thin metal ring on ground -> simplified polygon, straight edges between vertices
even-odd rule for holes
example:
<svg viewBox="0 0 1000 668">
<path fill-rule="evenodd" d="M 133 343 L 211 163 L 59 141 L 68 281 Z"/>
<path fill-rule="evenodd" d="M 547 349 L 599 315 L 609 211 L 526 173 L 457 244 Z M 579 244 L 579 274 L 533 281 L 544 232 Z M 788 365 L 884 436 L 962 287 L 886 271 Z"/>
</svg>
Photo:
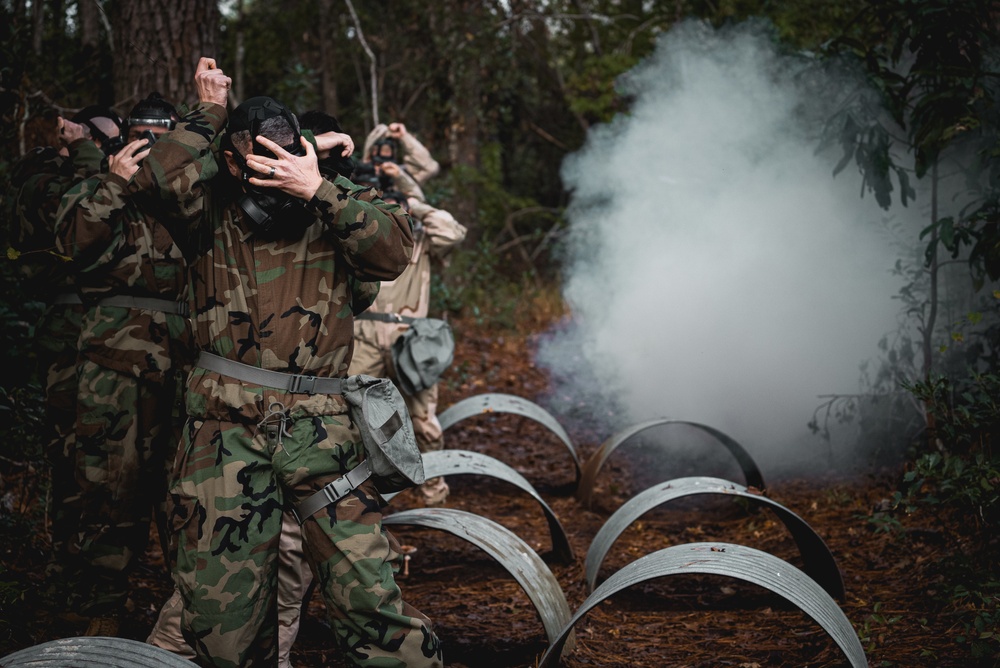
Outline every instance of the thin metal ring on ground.
<svg viewBox="0 0 1000 668">
<path fill-rule="evenodd" d="M 563 427 L 550 413 L 540 406 L 526 399 L 513 395 L 498 393 L 491 393 L 473 396 L 459 401 L 437 416 L 443 431 L 458 423 L 473 416 L 491 413 L 509 413 L 529 418 L 541 424 L 558 437 L 566 446 L 572 458 L 575 468 L 575 483 L 579 484 L 581 469 L 580 459 L 576 448 Z"/>
<path fill-rule="evenodd" d="M 485 551 L 515 578 L 532 602 L 541 620 L 550 644 L 559 636 L 566 651 L 572 651 L 574 644 L 572 629 L 566 630 L 571 614 L 565 595 L 553 574 L 537 554 L 521 539 L 508 529 L 487 518 L 460 510 L 444 508 L 421 508 L 389 514 L 383 517 L 383 525 L 415 525 L 446 531 L 475 545 Z"/>
<path fill-rule="evenodd" d="M 78 668 L 191 668 L 196 665 L 164 649 L 134 640 L 112 637 L 93 636 L 58 639 L 20 650 L 0 659 L 0 665 L 4 668 L 64 668 L 69 665 Z"/>
<path fill-rule="evenodd" d="M 568 638 L 576 624 L 595 607 L 618 592 L 645 581 L 660 577 L 695 573 L 727 576 L 756 584 L 780 595 L 794 604 L 820 625 L 840 648 L 853 668 L 868 668 L 868 663 L 863 648 L 850 622 L 836 603 L 817 583 L 792 565 L 768 553 L 744 546 L 725 543 L 692 543 L 663 549 L 643 557 L 617 571 L 605 581 L 587 598 L 543 656 L 537 668 L 545 668 L 555 665 L 564 652 L 564 638 Z"/>
<path fill-rule="evenodd" d="M 762 490 L 765 488 L 762 475 L 754 460 L 740 444 L 724 433 L 706 425 L 689 421 L 659 418 L 637 424 L 620 431 L 608 438 L 592 456 L 585 463 L 577 490 L 577 498 L 588 509 L 591 505 L 594 485 L 598 474 L 609 456 L 619 447 L 641 432 L 662 425 L 684 425 L 706 433 L 718 440 L 736 459 L 742 470 L 747 486 Z"/>
<path fill-rule="evenodd" d="M 592 591 L 605 556 L 619 536 L 636 520 L 648 511 L 658 506 L 679 498 L 700 494 L 709 494 L 738 497 L 756 505 L 761 505 L 770 508 L 784 524 L 791 534 L 802 556 L 805 572 L 833 597 L 844 601 L 845 592 L 843 579 L 834 557 L 821 537 L 800 517 L 784 506 L 762 495 L 750 493 L 746 488 L 730 481 L 708 477 L 688 477 L 671 480 L 648 489 L 630 499 L 611 515 L 598 531 L 591 543 L 585 559 L 585 570 L 588 587 Z"/>
<path fill-rule="evenodd" d="M 549 527 L 552 544 L 552 556 L 564 564 L 574 561 L 574 554 L 565 531 L 552 509 L 525 478 L 508 465 L 492 457 L 478 452 L 462 450 L 441 450 L 423 454 L 424 472 L 428 479 L 440 476 L 461 475 L 483 475 L 503 480 L 516 486 L 533 497 L 541 506 Z M 382 495 L 388 501 L 392 499 L 396 494 Z"/>
</svg>

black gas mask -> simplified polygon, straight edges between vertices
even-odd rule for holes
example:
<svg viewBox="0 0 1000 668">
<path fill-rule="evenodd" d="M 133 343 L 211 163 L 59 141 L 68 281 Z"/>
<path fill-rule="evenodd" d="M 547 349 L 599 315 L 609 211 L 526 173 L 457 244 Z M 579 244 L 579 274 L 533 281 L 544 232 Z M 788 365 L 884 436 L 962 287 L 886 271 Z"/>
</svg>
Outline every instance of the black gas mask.
<svg viewBox="0 0 1000 668">
<path fill-rule="evenodd" d="M 106 156 L 113 155 L 122 149 L 125 143 L 121 135 L 122 119 L 111 109 L 95 105 L 91 105 L 78 112 L 71 120 L 75 123 L 82 124 L 88 127 L 92 139 L 100 143 L 101 149 Z M 106 119 L 114 124 L 116 131 L 111 135 L 106 134 L 94 119 Z"/>
<path fill-rule="evenodd" d="M 297 237 L 315 220 L 315 216 L 306 208 L 304 200 L 284 192 L 277 188 L 256 186 L 250 182 L 251 178 L 264 179 L 268 177 L 248 166 L 244 155 L 233 145 L 231 137 L 233 133 L 245 130 L 249 132 L 252 142 L 252 153 L 256 156 L 277 159 L 274 153 L 257 142 L 264 121 L 279 116 L 284 117 L 294 135 L 293 141 L 282 148 L 292 155 L 301 156 L 306 154 L 301 144 L 301 137 L 295 116 L 281 104 L 269 97 L 256 97 L 248 100 L 235 109 L 231 115 L 228 130 L 222 141 L 222 148 L 231 152 L 241 172 L 240 178 L 244 193 L 236 202 L 245 215 L 244 219 L 255 236 L 264 239 L 291 238 Z"/>
<path fill-rule="evenodd" d="M 145 126 L 156 128 L 163 128 L 167 131 L 173 130 L 176 125 L 177 112 L 174 107 L 157 93 L 153 93 L 138 103 L 130 112 L 123 126 L 119 144 L 111 147 L 115 153 L 129 143 L 132 129 L 136 127 Z M 136 153 L 151 147 L 159 137 L 148 128 L 137 137 L 137 139 L 145 139 L 145 144 L 137 149 Z"/>
</svg>

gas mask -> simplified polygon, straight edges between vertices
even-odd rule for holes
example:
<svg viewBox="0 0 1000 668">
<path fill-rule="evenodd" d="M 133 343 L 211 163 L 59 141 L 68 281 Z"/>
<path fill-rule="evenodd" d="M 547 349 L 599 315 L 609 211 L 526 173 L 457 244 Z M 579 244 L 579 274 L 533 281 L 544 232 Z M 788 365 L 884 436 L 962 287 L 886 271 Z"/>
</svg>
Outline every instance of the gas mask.
<svg viewBox="0 0 1000 668">
<path fill-rule="evenodd" d="M 256 97 L 246 101 L 235 110 L 230 119 L 229 130 L 223 138 L 222 148 L 231 152 L 239 168 L 243 194 L 236 202 L 244 214 L 244 220 L 256 237 L 267 240 L 299 237 L 315 219 L 314 214 L 306 208 L 304 200 L 272 187 L 259 187 L 249 182 L 251 178 L 262 179 L 266 176 L 250 168 L 241 152 L 232 144 L 231 133 L 248 130 L 252 139 L 252 152 L 254 156 L 277 158 L 275 154 L 257 142 L 262 122 L 277 116 L 283 116 L 294 133 L 294 140 L 282 149 L 295 156 L 306 155 L 300 140 L 297 119 L 282 105 L 269 97 Z"/>
</svg>

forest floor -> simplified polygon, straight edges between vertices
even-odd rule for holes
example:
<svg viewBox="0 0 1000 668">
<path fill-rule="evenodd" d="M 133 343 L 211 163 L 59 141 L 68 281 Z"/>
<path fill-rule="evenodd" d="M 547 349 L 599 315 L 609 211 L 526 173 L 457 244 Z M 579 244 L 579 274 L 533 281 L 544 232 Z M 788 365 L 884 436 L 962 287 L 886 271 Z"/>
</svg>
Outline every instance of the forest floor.
<svg viewBox="0 0 1000 668">
<path fill-rule="evenodd" d="M 950 579 L 956 564 L 986 548 L 996 552 L 996 539 L 977 532 L 974 518 L 922 511 L 907 515 L 883 512 L 903 472 L 897 471 L 840 477 L 770 479 L 764 470 L 767 497 L 801 517 L 827 543 L 843 577 L 847 596 L 838 604 L 861 641 L 871 666 L 927 667 L 995 666 L 997 659 L 971 659 L 968 645 L 955 641 L 970 618 Z M 788 600 L 755 585 L 721 575 L 687 575 L 642 581 L 596 605 L 575 626 L 575 649 L 563 655 L 565 667 L 786 667 L 847 665 L 842 651 L 822 628 Z M 447 431 L 447 447 L 489 454 L 514 468 L 536 488 L 564 528 L 575 556 L 566 564 L 553 555 L 550 528 L 538 502 L 506 481 L 480 476 L 449 476 L 452 493 L 445 507 L 485 516 L 507 527 L 543 557 L 573 613 L 589 597 L 583 561 L 593 538 L 615 510 L 642 490 L 665 480 L 643 463 L 656 456 L 656 448 L 619 449 L 598 474 L 590 508 L 574 497 L 575 466 L 566 446 L 543 425 L 517 415 L 494 413 L 465 419 Z M 475 668 L 535 667 L 549 644 L 539 613 L 513 576 L 481 549 L 445 531 L 398 524 L 390 528 L 402 544 L 416 546 L 407 575 L 399 578 L 406 600 L 431 617 L 444 644 L 447 666 Z M 805 568 L 796 543 L 785 524 L 772 512 L 714 495 L 657 506 L 622 532 L 603 560 L 599 582 L 641 556 L 672 545 L 717 541 L 753 547 Z M 442 386 L 441 407 L 484 392 L 513 394 L 543 404 L 551 385 L 545 371 L 533 364 L 533 335 L 502 333 L 465 321 L 455 324 L 459 346 L 455 364 Z M 171 588 L 155 540 L 133 579 L 136 610 L 120 630 L 124 637 L 144 640 Z M 0 655 L 73 633 L 65 624 L 41 615 L 30 595 L 7 604 Z M 330 637 L 320 596 L 311 598 L 292 659 L 300 667 L 345 665 Z M 41 584 L 43 560 L 35 539 L 3 546 L 4 580 Z M 585 427 L 567 428 L 583 463 L 608 436 Z M 386 514 L 415 507 L 415 495 L 406 491 L 393 500 Z M 17 480 L 7 480 L 7 491 L 16 490 Z M 719 475 L 700 471 L 681 475 Z"/>
</svg>

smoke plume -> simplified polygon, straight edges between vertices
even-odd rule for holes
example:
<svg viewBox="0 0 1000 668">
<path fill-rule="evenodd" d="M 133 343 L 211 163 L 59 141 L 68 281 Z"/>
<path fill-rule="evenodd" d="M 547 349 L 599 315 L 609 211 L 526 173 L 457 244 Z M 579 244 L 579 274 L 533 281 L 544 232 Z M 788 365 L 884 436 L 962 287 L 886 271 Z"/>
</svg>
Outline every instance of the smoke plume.
<svg viewBox="0 0 1000 668">
<path fill-rule="evenodd" d="M 592 130 L 584 148 L 563 163 L 563 180 L 572 193 L 564 294 L 573 315 L 568 325 L 551 333 L 539 349 L 539 360 L 567 382 L 555 392 L 593 401 L 590 414 L 607 416 L 606 432 L 656 417 L 698 421 L 727 433 L 746 447 L 766 472 L 793 462 L 809 465 L 827 450 L 806 428 L 821 395 L 858 392 L 860 363 L 875 356 L 878 339 L 897 326 L 899 280 L 890 275 L 896 256 L 882 222 L 885 216 L 870 195 L 862 196 L 860 177 L 852 166 L 833 178 L 839 152 L 817 152 L 820 124 L 844 84 L 834 74 L 804 76 L 806 59 L 779 53 L 768 33 L 750 24 L 719 32 L 688 22 L 663 35 L 654 54 L 620 82 L 633 101 L 631 113 Z"/>
</svg>

